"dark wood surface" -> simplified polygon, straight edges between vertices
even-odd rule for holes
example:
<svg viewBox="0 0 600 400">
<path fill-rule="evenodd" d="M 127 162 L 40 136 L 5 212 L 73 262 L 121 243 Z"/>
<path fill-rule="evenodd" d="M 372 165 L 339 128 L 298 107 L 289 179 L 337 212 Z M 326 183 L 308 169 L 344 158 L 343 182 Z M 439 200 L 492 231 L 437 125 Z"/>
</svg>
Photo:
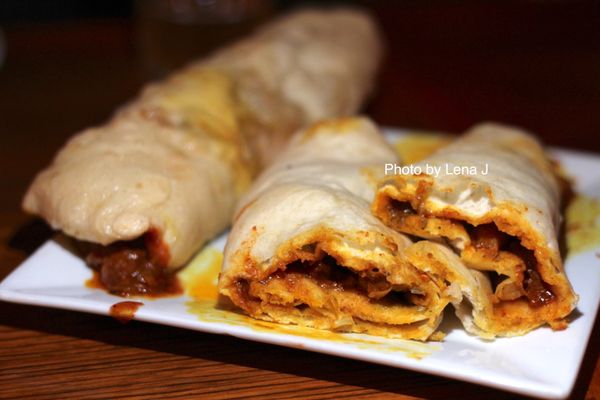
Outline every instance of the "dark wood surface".
<svg viewBox="0 0 600 400">
<path fill-rule="evenodd" d="M 600 27 L 596 2 L 509 2 L 485 5 L 475 2 L 433 2 L 427 6 L 414 2 L 393 6 L 378 5 L 377 11 L 387 35 L 389 55 L 382 74 L 380 91 L 366 111 L 383 125 L 458 131 L 479 120 L 492 119 L 520 124 L 536 132 L 548 143 L 600 152 Z M 61 398 L 210 398 L 253 397 L 286 398 L 420 398 L 505 399 L 517 397 L 501 391 L 417 373 L 312 353 L 134 321 L 124 326 L 111 318 L 0 302 L 0 398 L 56 399 Z M 139 53 L 134 26 L 130 21 L 114 20 L 3 26 L 8 46 L 7 60 L 0 71 L 0 279 L 8 274 L 50 234 L 47 227 L 20 212 L 19 201 L 36 171 L 45 166 L 59 147 L 74 132 L 107 119 L 114 107 L 132 97 L 148 76 Z M 599 329 L 596 325 L 572 398 L 600 399 Z"/>
</svg>

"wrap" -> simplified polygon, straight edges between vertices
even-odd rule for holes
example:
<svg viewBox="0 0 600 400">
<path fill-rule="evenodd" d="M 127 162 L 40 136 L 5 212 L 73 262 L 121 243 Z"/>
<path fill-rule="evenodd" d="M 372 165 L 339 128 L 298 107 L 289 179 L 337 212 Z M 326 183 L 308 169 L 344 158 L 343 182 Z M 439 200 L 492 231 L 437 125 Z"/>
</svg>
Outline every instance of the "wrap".
<svg viewBox="0 0 600 400">
<path fill-rule="evenodd" d="M 176 73 L 164 81 L 147 86 L 139 97 L 124 107 L 105 125 L 83 131 L 70 140 L 47 169 L 38 174 L 25 196 L 22 208 L 42 217 L 53 227 L 79 240 L 97 244 L 88 257 L 88 263 L 101 272 L 101 279 L 111 292 L 122 294 L 140 294 L 159 289 L 165 270 L 181 267 L 209 239 L 228 226 L 237 199 L 246 191 L 257 172 L 267 164 L 297 128 L 323 117 L 355 113 L 369 92 L 380 56 L 380 44 L 373 20 L 356 10 L 338 9 L 327 11 L 300 11 L 276 21 L 254 35 Z"/>
<path fill-rule="evenodd" d="M 225 248 L 223 268 L 219 280 L 219 291 L 250 316 L 263 320 L 345 332 L 356 332 L 411 339 L 426 340 L 434 335 L 447 305 L 452 304 L 467 331 L 486 337 L 492 337 L 487 328 L 491 304 L 492 288 L 482 272 L 467 269 L 452 250 L 443 245 L 428 241 L 413 243 L 406 236 L 387 227 L 372 215 L 370 207 L 378 180 L 383 174 L 385 163 L 397 162 L 395 153 L 368 119 L 349 118 L 322 122 L 294 136 L 288 147 L 260 177 L 241 201 Z"/>
<path fill-rule="evenodd" d="M 387 176 L 381 183 L 372 206 L 373 213 L 388 226 L 395 230 L 421 238 L 446 243 L 454 249 L 467 267 L 484 272 L 493 290 L 492 302 L 493 306 L 489 327 L 494 334 L 507 336 L 522 334 L 547 322 L 554 329 L 566 328 L 567 323 L 565 319 L 576 306 L 577 298 L 564 272 L 557 239 L 560 222 L 560 187 L 554 173 L 555 169 L 537 140 L 528 133 L 513 127 L 490 123 L 485 123 L 474 127 L 462 137 L 411 167 L 414 174 Z"/>
</svg>

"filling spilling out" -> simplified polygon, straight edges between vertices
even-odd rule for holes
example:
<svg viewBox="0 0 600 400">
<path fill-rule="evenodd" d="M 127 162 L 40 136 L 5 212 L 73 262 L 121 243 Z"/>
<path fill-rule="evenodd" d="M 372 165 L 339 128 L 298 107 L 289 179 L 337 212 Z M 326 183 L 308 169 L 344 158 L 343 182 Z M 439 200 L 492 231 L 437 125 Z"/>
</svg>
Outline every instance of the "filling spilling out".
<svg viewBox="0 0 600 400">
<path fill-rule="evenodd" d="M 463 221 L 449 218 L 429 217 L 421 214 L 414 210 L 409 202 L 390 200 L 386 208 L 386 223 L 396 230 L 420 238 L 424 237 L 432 239 L 443 238 L 460 253 L 461 257 L 469 267 L 482 270 L 488 274 L 494 291 L 498 300 L 507 301 L 525 298 L 532 307 L 540 307 L 552 302 L 556 298 L 551 288 L 542 279 L 538 270 L 537 261 L 533 251 L 524 247 L 518 238 L 500 231 L 494 223 L 490 223 L 473 226 Z M 456 245 L 457 241 L 464 242 L 460 247 Z"/>
<path fill-rule="evenodd" d="M 141 238 L 135 240 L 118 242 L 105 246 L 94 244 L 85 244 L 81 249 L 84 254 L 87 265 L 95 271 L 95 275 L 91 282 L 91 285 L 104 289 L 110 293 L 124 297 L 135 296 L 148 296 L 153 297 L 175 295 L 180 294 L 182 291 L 174 271 L 167 268 L 164 258 L 164 252 L 156 251 L 156 235 L 151 231 Z"/>
<path fill-rule="evenodd" d="M 296 261 L 287 266 L 285 270 L 278 270 L 260 283 L 265 284 L 274 279 L 284 279 L 292 283 L 302 278 L 307 277 L 319 284 L 321 288 L 343 291 L 350 291 L 359 293 L 382 304 L 389 303 L 403 304 L 408 306 L 417 305 L 422 302 L 422 295 L 396 289 L 377 268 L 358 273 L 350 269 L 340 266 L 333 257 L 326 255 L 321 260 L 310 262 Z"/>
<path fill-rule="evenodd" d="M 262 280 L 249 280 L 241 279 L 235 282 L 233 297 L 239 306 L 255 316 L 262 313 L 276 317 L 282 315 L 292 318 L 294 314 L 299 317 L 297 321 L 307 319 L 331 321 L 329 328 L 344 330 L 350 325 L 357 323 L 364 323 L 382 326 L 398 325 L 417 326 L 429 318 L 423 310 L 431 304 L 431 298 L 415 286 L 391 284 L 384 274 L 376 268 L 358 272 L 342 266 L 331 256 L 325 254 L 317 260 L 291 262 L 285 268 L 277 270 Z"/>
</svg>

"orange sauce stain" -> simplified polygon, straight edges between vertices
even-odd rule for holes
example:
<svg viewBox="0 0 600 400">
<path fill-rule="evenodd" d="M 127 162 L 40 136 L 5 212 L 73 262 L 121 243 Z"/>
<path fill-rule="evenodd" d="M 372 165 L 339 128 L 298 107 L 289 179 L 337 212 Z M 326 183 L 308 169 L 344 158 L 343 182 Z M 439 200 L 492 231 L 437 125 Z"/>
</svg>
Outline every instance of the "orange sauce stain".
<svg viewBox="0 0 600 400">
<path fill-rule="evenodd" d="M 591 197 L 584 195 L 577 195 L 570 203 L 566 211 L 566 237 L 568 253 L 569 256 L 583 252 L 593 250 L 600 247 L 600 199 Z"/>
<path fill-rule="evenodd" d="M 218 288 L 217 290 L 218 277 L 223 261 L 223 253 L 216 249 L 210 247 L 206 247 L 181 271 L 178 274 L 179 281 L 183 287 L 184 291 L 188 296 L 198 300 L 211 300 L 216 301 L 218 297 Z"/>
<path fill-rule="evenodd" d="M 93 273 L 92 277 L 85 281 L 85 286 L 89 288 L 105 290 L 105 288 L 100 279 L 99 273 L 97 271 L 93 271 Z"/>
<path fill-rule="evenodd" d="M 374 336 L 369 339 L 362 337 L 358 337 L 354 334 L 348 334 L 293 325 L 287 325 L 258 320 L 239 313 L 231 303 L 208 301 L 204 301 L 191 301 L 186 303 L 188 312 L 198 317 L 200 321 L 222 323 L 233 326 L 250 328 L 255 331 L 267 333 L 273 333 L 346 344 L 362 349 L 387 352 L 399 352 L 410 358 L 420 359 L 431 354 L 435 351 L 442 350 L 440 345 L 409 340 L 381 338 Z"/>
<path fill-rule="evenodd" d="M 136 301 L 122 301 L 124 302 L 119 302 L 112 305 L 109 310 L 109 315 L 117 320 L 122 323 L 126 323 L 133 319 L 137 310 L 144 304 Z"/>
<path fill-rule="evenodd" d="M 449 135 L 441 133 L 427 132 L 411 132 L 396 142 L 394 146 L 402 164 L 409 164 L 419 162 L 440 148 L 450 143 L 453 139 L 453 137 Z"/>
</svg>

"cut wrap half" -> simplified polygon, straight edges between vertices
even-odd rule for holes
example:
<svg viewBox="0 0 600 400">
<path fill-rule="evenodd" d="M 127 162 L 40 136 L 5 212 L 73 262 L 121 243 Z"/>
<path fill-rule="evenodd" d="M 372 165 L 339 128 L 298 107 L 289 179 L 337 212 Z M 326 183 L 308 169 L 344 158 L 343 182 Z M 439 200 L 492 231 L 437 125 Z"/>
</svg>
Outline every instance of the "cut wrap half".
<svg viewBox="0 0 600 400">
<path fill-rule="evenodd" d="M 446 306 L 452 303 L 468 331 L 491 338 L 487 328 L 492 295 L 489 283 L 481 272 L 468 270 L 452 250 L 441 244 L 425 241 L 413 244 L 407 237 L 387 227 L 372 215 L 370 208 L 378 178 L 383 174 L 385 163 L 396 162 L 396 155 L 370 121 L 358 117 L 322 122 L 296 135 L 287 148 L 261 176 L 241 202 L 225 248 L 224 263 L 219 282 L 219 290 L 246 313 L 255 318 L 274 322 L 347 332 L 361 332 L 392 337 L 426 340 L 436 332 Z"/>
<path fill-rule="evenodd" d="M 413 166 L 413 173 L 418 166 L 423 170 L 420 174 L 387 176 L 382 181 L 373 204 L 373 212 L 386 225 L 400 232 L 427 239 L 449 244 L 460 256 L 465 265 L 474 270 L 484 271 L 493 289 L 493 316 L 489 323 L 493 333 L 500 335 L 519 335 L 546 323 L 556 329 L 566 328 L 565 319 L 576 306 L 577 299 L 564 272 L 557 239 L 560 220 L 560 192 L 553 166 L 546 156 L 542 147 L 530 134 L 512 127 L 489 123 L 474 127 L 462 137 Z M 427 167 L 439 169 L 431 174 L 425 173 Z"/>
<path fill-rule="evenodd" d="M 88 263 L 100 272 L 100 279 L 111 292 L 123 295 L 157 293 L 169 287 L 169 273 L 185 264 L 206 241 L 226 228 L 239 198 L 248 188 L 253 178 L 281 148 L 296 129 L 320 118 L 355 113 L 368 94 L 380 56 L 380 45 L 375 25 L 368 15 L 355 10 L 335 9 L 328 11 L 301 11 L 278 20 L 260 30 L 254 35 L 180 71 L 163 81 L 147 86 L 139 97 L 123 108 L 106 125 L 86 130 L 72 138 L 58 154 L 51 165 L 36 176 L 23 201 L 24 210 L 42 217 L 53 227 L 77 239 L 95 244 L 87 257 Z"/>
</svg>

